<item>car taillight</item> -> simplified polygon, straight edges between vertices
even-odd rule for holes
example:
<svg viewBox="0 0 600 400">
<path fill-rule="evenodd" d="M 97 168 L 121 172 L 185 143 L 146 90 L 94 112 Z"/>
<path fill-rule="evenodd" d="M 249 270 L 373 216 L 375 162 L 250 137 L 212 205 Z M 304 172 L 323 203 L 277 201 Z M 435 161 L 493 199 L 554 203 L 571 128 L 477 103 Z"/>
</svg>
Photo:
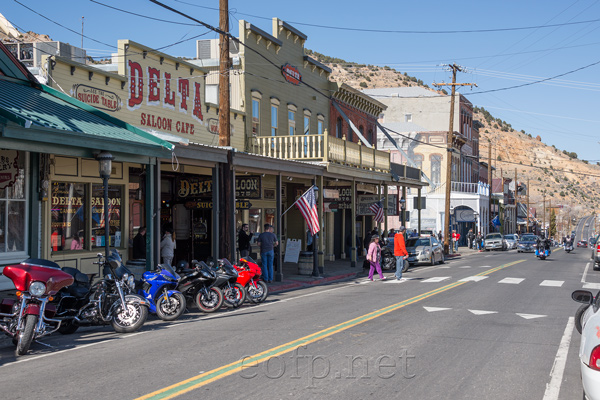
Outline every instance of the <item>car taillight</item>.
<svg viewBox="0 0 600 400">
<path fill-rule="evenodd" d="M 591 353 L 590 358 L 589 367 L 595 370 L 596 370 L 600 371 L 600 345 L 594 348 Z"/>
<path fill-rule="evenodd" d="M 597 251 L 596 249 L 597 253 L 600 253 L 600 244 L 597 245 Z"/>
</svg>

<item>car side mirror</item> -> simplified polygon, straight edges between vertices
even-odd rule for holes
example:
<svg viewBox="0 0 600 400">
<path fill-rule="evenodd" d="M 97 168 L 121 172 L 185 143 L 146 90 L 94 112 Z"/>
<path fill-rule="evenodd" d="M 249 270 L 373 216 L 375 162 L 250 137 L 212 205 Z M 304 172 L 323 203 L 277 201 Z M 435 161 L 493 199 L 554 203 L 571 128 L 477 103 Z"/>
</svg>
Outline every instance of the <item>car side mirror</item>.
<svg viewBox="0 0 600 400">
<path fill-rule="evenodd" d="M 572 293 L 572 299 L 577 302 L 585 304 L 592 304 L 594 298 L 592 293 L 588 291 L 584 290 L 577 290 Z"/>
</svg>

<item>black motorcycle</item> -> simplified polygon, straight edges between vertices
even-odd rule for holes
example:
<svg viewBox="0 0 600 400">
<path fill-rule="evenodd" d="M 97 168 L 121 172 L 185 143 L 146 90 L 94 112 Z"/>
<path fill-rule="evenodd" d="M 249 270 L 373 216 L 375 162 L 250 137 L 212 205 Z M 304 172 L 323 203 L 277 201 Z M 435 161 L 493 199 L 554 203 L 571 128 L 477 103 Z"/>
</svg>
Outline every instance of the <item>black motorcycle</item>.
<svg viewBox="0 0 600 400">
<path fill-rule="evenodd" d="M 240 306 L 244 303 L 246 296 L 246 292 L 243 286 L 237 282 L 238 276 L 238 272 L 227 259 L 219 259 L 216 266 L 212 266 L 216 274 L 216 279 L 213 285 L 217 287 L 223 292 L 223 305 L 229 308 L 236 308 Z"/>
<path fill-rule="evenodd" d="M 81 326 L 111 324 L 116 333 L 127 333 L 134 332 L 140 329 L 146 321 L 148 313 L 148 302 L 142 297 L 135 294 L 135 280 L 133 274 L 124 266 L 118 251 L 113 249 L 105 261 L 102 254 L 98 253 L 98 260 L 97 264 L 101 266 L 104 278 L 91 285 L 87 276 L 74 268 L 65 267 L 61 269 L 74 277 L 74 284 L 60 290 L 56 298 L 57 304 L 57 315 L 63 321 L 59 329 L 61 334 L 72 334 Z"/>
<path fill-rule="evenodd" d="M 396 266 L 396 259 L 393 253 L 393 247 L 390 247 L 390 244 L 393 245 L 393 241 L 390 242 L 389 239 L 383 239 L 383 245 L 381 248 L 381 268 L 384 270 L 395 270 Z M 407 264 L 409 263 L 404 263 Z"/>
<path fill-rule="evenodd" d="M 187 268 L 187 262 L 178 263 L 177 272 L 181 278 L 176 289 L 182 293 L 186 298 L 186 300 L 194 302 L 200 310 L 207 313 L 211 313 L 219 309 L 223 303 L 223 293 L 221 289 L 215 286 L 217 275 L 215 271 L 202 261 L 192 260 L 192 269 Z"/>
</svg>

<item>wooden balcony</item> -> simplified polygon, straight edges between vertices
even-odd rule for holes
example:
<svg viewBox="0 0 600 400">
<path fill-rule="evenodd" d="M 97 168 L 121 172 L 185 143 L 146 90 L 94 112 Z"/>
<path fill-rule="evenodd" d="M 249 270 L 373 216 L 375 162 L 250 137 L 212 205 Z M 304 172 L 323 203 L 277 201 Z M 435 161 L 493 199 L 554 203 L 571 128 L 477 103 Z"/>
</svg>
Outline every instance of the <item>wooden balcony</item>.
<svg viewBox="0 0 600 400">
<path fill-rule="evenodd" d="M 325 134 L 323 135 L 266 136 L 260 136 L 252 138 L 247 151 L 260 155 L 283 159 L 303 161 L 315 161 L 336 163 L 371 170 L 385 172 L 390 172 L 390 153 L 373 149 L 360 144 L 337 138 Z"/>
</svg>

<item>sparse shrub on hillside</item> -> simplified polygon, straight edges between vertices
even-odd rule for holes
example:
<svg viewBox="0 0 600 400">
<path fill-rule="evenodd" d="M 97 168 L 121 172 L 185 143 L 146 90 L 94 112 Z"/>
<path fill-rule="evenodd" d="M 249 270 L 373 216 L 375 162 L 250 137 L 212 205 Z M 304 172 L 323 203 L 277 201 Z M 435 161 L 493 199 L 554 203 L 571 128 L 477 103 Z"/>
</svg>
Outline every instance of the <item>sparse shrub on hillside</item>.
<svg viewBox="0 0 600 400">
<path fill-rule="evenodd" d="M 363 88 L 367 88 L 367 86 L 368 86 L 366 82 L 362 81 L 364 82 L 360 82 L 359 86 Z"/>
<path fill-rule="evenodd" d="M 581 160 L 584 162 L 582 163 L 588 164 L 590 163 L 586 160 Z"/>
<path fill-rule="evenodd" d="M 369 76 L 366 76 L 364 77 L 366 81 L 370 82 L 371 80 Z"/>
<path fill-rule="evenodd" d="M 448 93 L 445 89 L 441 89 L 441 91 L 444 95 L 448 95 Z"/>
<path fill-rule="evenodd" d="M 387 70 L 385 71 L 392 69 L 388 66 L 384 66 L 383 68 L 385 69 L 383 70 Z"/>
<path fill-rule="evenodd" d="M 502 159 L 501 155 L 498 155 L 497 157 L 497 161 L 502 161 Z"/>
</svg>

